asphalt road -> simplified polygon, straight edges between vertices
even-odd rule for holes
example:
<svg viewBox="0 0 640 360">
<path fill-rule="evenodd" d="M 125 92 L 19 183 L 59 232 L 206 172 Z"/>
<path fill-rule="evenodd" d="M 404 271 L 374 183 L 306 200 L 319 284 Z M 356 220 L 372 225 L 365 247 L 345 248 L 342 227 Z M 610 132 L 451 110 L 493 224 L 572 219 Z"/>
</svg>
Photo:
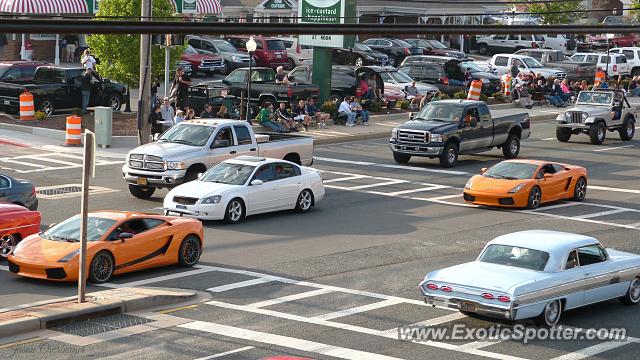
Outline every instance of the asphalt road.
<svg viewBox="0 0 640 360">
<path fill-rule="evenodd" d="M 179 326 L 157 327 L 134 336 L 121 329 L 122 338 L 102 341 L 95 336 L 49 339 L 0 349 L 0 356 L 30 359 L 61 358 L 194 359 L 256 359 L 283 353 L 319 359 L 465 359 L 484 358 L 507 359 L 635 359 L 640 358 L 640 316 L 637 307 L 624 307 L 616 300 L 565 313 L 561 324 L 574 328 L 626 327 L 628 341 L 537 341 L 526 345 L 516 341 L 438 340 L 430 343 L 398 342 L 396 326 L 423 323 L 487 328 L 495 322 L 462 316 L 452 311 L 424 306 L 415 286 L 428 271 L 474 259 L 486 242 L 499 235 L 527 229 L 546 229 L 581 233 L 597 237 L 608 247 L 639 253 L 640 227 L 640 161 L 638 157 L 640 141 L 623 142 L 612 132 L 602 146 L 589 145 L 587 136 L 576 136 L 567 144 L 556 142 L 552 123 L 534 123 L 532 138 L 523 142 L 520 158 L 538 158 L 587 166 L 590 188 L 584 203 L 560 202 L 541 207 L 538 211 L 486 209 L 463 204 L 460 192 L 470 175 L 503 159 L 499 149 L 475 156 L 462 156 L 456 169 L 441 169 L 436 160 L 416 159 L 406 166 L 394 164 L 385 140 L 366 141 L 316 147 L 316 168 L 323 170 L 328 196 L 307 215 L 286 212 L 250 217 L 242 224 L 231 226 L 215 222 L 206 222 L 206 249 L 197 268 L 188 270 L 172 267 L 116 277 L 109 286 L 153 286 L 195 289 L 211 296 L 210 303 L 174 310 L 165 317 L 185 323 Z M 13 162 L 0 159 L 1 171 L 33 181 L 39 188 L 80 183 L 80 159 L 65 158 L 78 166 L 52 162 L 66 155 L 0 144 L 0 154 L 11 154 Z M 166 190 L 157 191 L 151 201 L 131 198 L 120 176 L 120 158 L 99 158 L 90 209 L 114 209 L 158 211 Z M 17 278 L 0 265 L 0 301 L 3 307 L 74 294 L 76 284 L 61 284 Z M 79 212 L 79 195 L 40 200 L 44 224 L 55 223 Z M 89 286 L 89 292 L 106 288 L 102 286 Z"/>
</svg>

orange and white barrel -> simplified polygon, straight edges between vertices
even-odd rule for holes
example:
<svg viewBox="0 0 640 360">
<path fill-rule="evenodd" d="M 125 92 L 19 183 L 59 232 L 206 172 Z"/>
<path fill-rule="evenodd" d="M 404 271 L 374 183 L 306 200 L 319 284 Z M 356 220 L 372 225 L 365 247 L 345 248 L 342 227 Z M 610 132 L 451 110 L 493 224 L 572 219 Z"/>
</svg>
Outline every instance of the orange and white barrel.
<svg viewBox="0 0 640 360">
<path fill-rule="evenodd" d="M 470 85 L 470 87 L 467 98 L 469 100 L 479 100 L 482 89 L 482 81 L 480 80 L 473 80 Z"/>
<path fill-rule="evenodd" d="M 66 133 L 65 146 L 77 146 L 81 145 L 81 117 L 74 115 L 66 117 Z"/>
<path fill-rule="evenodd" d="M 600 87 L 600 86 L 605 79 L 606 75 L 604 71 L 597 71 L 595 75 L 594 88 L 596 88 Z"/>
<path fill-rule="evenodd" d="M 34 101 L 33 96 L 30 92 L 26 91 L 19 95 L 20 120 L 25 121 L 34 120 L 34 116 L 35 112 L 34 107 Z"/>
<path fill-rule="evenodd" d="M 512 82 L 511 81 L 511 77 L 509 76 L 505 82 L 504 85 L 504 95 L 507 97 L 511 96 L 511 86 Z"/>
</svg>

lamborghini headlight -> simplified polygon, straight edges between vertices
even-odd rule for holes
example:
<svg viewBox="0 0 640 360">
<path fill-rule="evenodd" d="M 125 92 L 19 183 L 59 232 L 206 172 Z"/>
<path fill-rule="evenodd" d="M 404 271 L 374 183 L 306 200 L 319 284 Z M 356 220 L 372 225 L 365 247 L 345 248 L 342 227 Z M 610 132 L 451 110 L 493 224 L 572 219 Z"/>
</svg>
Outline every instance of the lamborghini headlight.
<svg viewBox="0 0 640 360">
<path fill-rule="evenodd" d="M 79 249 L 78 249 L 74 251 L 73 251 L 62 258 L 63 259 L 58 260 L 58 262 L 66 263 L 73 259 L 73 258 L 79 254 Z"/>
<path fill-rule="evenodd" d="M 464 188 L 467 189 L 471 189 L 472 185 L 472 179 L 469 179 L 466 184 Z"/>
<path fill-rule="evenodd" d="M 522 189 L 525 185 L 525 183 L 521 183 L 519 184 L 510 190 L 508 193 L 515 193 Z"/>
</svg>

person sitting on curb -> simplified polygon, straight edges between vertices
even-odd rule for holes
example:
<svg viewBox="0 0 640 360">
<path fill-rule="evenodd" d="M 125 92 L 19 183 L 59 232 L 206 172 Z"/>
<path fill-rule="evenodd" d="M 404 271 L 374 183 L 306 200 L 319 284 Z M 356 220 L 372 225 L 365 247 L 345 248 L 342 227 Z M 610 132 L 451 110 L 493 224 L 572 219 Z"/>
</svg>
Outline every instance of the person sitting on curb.
<svg viewBox="0 0 640 360">
<path fill-rule="evenodd" d="M 281 133 L 288 132 L 284 129 L 280 125 L 273 121 L 274 117 L 273 109 L 273 105 L 269 102 L 265 102 L 263 107 L 258 114 L 257 119 L 261 125 L 266 127 L 274 131 Z"/>
<path fill-rule="evenodd" d="M 306 131 L 308 131 L 308 127 L 310 123 L 312 120 L 311 116 L 307 115 L 305 109 L 306 105 L 304 100 L 300 99 L 302 100 L 299 100 L 297 105 L 294 105 L 293 109 L 294 121 L 295 121 L 299 124 L 301 123 L 305 130 Z"/>
<path fill-rule="evenodd" d="M 406 98 L 410 101 L 410 105 L 413 109 L 414 108 L 419 104 L 422 96 L 420 96 L 419 92 L 416 86 L 415 80 L 412 80 L 411 84 L 406 86 L 404 90 L 406 94 Z"/>
<path fill-rule="evenodd" d="M 326 121 L 330 118 L 330 114 L 318 111 L 318 109 L 313 98 L 309 98 L 307 101 L 307 104 L 305 108 L 306 114 L 310 116 L 318 124 L 318 128 L 326 128 Z"/>
<path fill-rule="evenodd" d="M 289 131 L 298 131 L 296 127 L 296 123 L 293 119 L 293 117 L 289 112 L 286 107 L 286 102 L 281 102 L 278 108 L 275 113 L 275 116 L 278 122 L 281 126 Z"/>
<path fill-rule="evenodd" d="M 360 99 L 353 97 L 351 97 L 351 102 L 350 106 L 352 110 L 356 113 L 356 117 L 361 117 L 364 126 L 368 126 L 369 116 L 369 112 L 362 107 L 358 100 Z"/>
<path fill-rule="evenodd" d="M 512 98 L 515 103 L 520 105 L 525 108 L 530 109 L 533 107 L 533 101 L 531 95 L 525 87 L 521 84 L 517 84 L 515 89 L 512 93 Z"/>
<path fill-rule="evenodd" d="M 340 105 L 338 111 L 338 113 L 342 116 L 346 116 L 347 118 L 345 125 L 345 126 L 350 127 L 356 126 L 355 125 L 356 117 L 356 113 L 352 111 L 350 106 L 351 98 L 349 97 L 345 97 L 343 101 Z"/>
</svg>

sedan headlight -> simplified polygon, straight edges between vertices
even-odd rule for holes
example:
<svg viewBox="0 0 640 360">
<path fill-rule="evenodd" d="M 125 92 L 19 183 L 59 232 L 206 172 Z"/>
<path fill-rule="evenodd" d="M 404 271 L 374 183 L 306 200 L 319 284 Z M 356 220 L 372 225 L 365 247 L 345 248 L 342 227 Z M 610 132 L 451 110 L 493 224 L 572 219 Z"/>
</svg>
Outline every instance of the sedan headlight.
<svg viewBox="0 0 640 360">
<path fill-rule="evenodd" d="M 170 161 L 165 161 L 165 169 L 168 170 L 183 170 L 187 168 L 186 163 L 182 162 Z"/>
<path fill-rule="evenodd" d="M 472 185 L 472 178 L 468 180 L 464 187 L 466 189 L 471 189 Z"/>
<path fill-rule="evenodd" d="M 522 189 L 525 185 L 525 183 L 521 183 L 519 184 L 510 190 L 508 193 L 515 193 Z"/>
<path fill-rule="evenodd" d="M 214 195 L 216 196 L 211 196 L 203 198 L 201 202 L 201 204 L 216 204 L 220 203 L 221 199 L 221 196 L 219 195 Z"/>
<path fill-rule="evenodd" d="M 75 256 L 79 254 L 79 249 L 68 254 L 58 261 L 59 262 L 65 263 L 69 261 L 75 257 Z"/>
<path fill-rule="evenodd" d="M 444 139 L 443 134 L 431 134 L 430 137 L 430 141 L 433 142 L 443 142 Z"/>
</svg>

